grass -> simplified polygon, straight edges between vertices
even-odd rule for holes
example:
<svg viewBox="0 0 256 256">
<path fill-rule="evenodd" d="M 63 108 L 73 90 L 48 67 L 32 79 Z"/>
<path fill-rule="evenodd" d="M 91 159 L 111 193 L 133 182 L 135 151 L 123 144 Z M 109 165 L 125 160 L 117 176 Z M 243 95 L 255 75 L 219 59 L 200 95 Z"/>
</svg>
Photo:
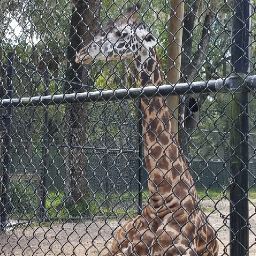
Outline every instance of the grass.
<svg viewBox="0 0 256 256">
<path fill-rule="evenodd" d="M 49 193 L 47 201 L 47 209 L 50 217 L 61 218 L 68 218 L 78 216 L 84 216 L 89 214 L 90 216 L 123 217 L 128 217 L 134 216 L 137 212 L 136 206 L 138 203 L 138 193 L 134 192 L 124 192 L 126 193 L 119 194 L 115 193 L 105 196 L 102 194 L 98 193 L 94 195 L 85 202 L 81 202 L 77 204 L 72 205 L 72 207 L 64 205 L 61 209 L 57 210 L 62 203 L 64 194 L 57 193 L 59 194 Z M 229 192 L 216 189 L 212 189 L 206 190 L 200 187 L 197 191 L 200 199 L 203 200 L 213 200 L 215 201 L 220 200 L 223 198 L 229 198 Z M 250 200 L 256 199 L 256 189 L 251 189 L 249 192 L 249 196 Z M 142 197 L 143 203 L 146 203 L 149 197 L 148 191 L 142 191 Z"/>
<path fill-rule="evenodd" d="M 249 199 L 251 200 L 255 200 L 256 198 L 256 188 L 252 188 L 254 189 L 250 189 L 249 194 Z"/>
<path fill-rule="evenodd" d="M 197 190 L 199 197 L 200 198 L 204 200 L 205 199 L 220 200 L 222 198 L 230 198 L 229 194 L 229 190 L 225 190 L 225 191 L 218 189 L 211 189 L 206 191 L 205 189 L 199 188 Z M 256 188 L 251 188 L 248 193 L 250 201 L 251 200 L 255 200 L 256 198 Z"/>
<path fill-rule="evenodd" d="M 211 199 L 212 200 L 219 200 L 224 197 L 228 197 L 228 191 L 224 191 L 217 189 L 209 189 L 207 190 L 203 188 L 198 188 L 197 190 L 199 198 L 203 200 Z"/>
<path fill-rule="evenodd" d="M 133 216 L 137 213 L 138 197 L 138 193 L 129 191 L 130 192 L 119 193 L 113 193 L 106 195 L 100 193 L 96 193 L 85 199 L 81 200 L 77 203 L 73 203 L 71 204 L 65 203 L 64 192 L 49 192 L 46 201 L 46 210 L 48 218 L 57 220 L 75 218 L 81 218 L 91 216 L 117 217 L 119 218 Z M 11 218 L 22 217 L 24 219 L 34 219 L 38 213 L 38 207 L 39 201 L 32 188 L 30 188 L 28 184 L 25 186 L 17 183 L 13 188 L 14 189 L 11 194 L 11 201 L 13 205 L 11 212 Z M 200 199 L 205 200 L 212 200 L 216 201 L 225 198 L 229 198 L 229 190 L 224 191 L 216 189 L 210 189 L 198 188 L 197 191 Z M 249 190 L 249 196 L 250 200 L 256 200 L 256 188 L 254 188 Z M 142 199 L 144 204 L 146 203 L 149 197 L 148 191 L 142 191 Z"/>
<path fill-rule="evenodd" d="M 77 203 L 69 205 L 70 204 L 63 203 L 64 199 L 64 193 L 56 193 L 52 192 L 48 194 L 46 206 L 49 218 L 57 218 L 66 219 L 72 217 L 98 216 L 120 216 L 133 215 L 137 212 L 134 206 L 136 199 L 136 193 L 128 192 L 120 195 L 116 194 L 105 195 L 98 193 L 93 195 L 87 199 L 81 200 Z"/>
</svg>

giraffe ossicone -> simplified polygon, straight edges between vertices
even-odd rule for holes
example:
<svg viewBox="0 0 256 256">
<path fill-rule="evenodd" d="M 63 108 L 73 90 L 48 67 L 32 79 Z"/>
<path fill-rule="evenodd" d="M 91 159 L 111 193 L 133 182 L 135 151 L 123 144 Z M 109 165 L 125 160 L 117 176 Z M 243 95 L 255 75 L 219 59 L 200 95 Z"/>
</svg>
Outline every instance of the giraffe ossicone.
<svg viewBox="0 0 256 256">
<path fill-rule="evenodd" d="M 207 217 L 199 206 L 199 202 L 194 182 L 187 163 L 181 153 L 176 137 L 171 128 L 171 121 L 173 115 L 167 105 L 164 97 L 156 96 L 149 99 L 144 96 L 141 100 L 141 109 L 143 116 L 143 129 L 144 157 L 145 167 L 148 173 L 148 187 L 150 196 L 147 204 L 143 209 L 142 214 L 123 224 L 117 229 L 114 235 L 107 255 L 146 256 L 176 256 L 180 255 L 199 256 L 218 256 L 218 244 L 215 231 L 208 222 Z M 142 86 L 159 85 L 162 81 L 161 71 L 154 47 L 158 41 L 144 25 L 140 23 L 138 12 L 139 6 L 135 5 L 127 10 L 122 17 L 110 23 L 100 32 L 95 36 L 90 44 L 82 48 L 77 54 L 76 59 L 78 63 L 87 64 L 99 60 L 107 61 L 125 59 L 129 58 L 135 61 L 136 75 Z"/>
</svg>

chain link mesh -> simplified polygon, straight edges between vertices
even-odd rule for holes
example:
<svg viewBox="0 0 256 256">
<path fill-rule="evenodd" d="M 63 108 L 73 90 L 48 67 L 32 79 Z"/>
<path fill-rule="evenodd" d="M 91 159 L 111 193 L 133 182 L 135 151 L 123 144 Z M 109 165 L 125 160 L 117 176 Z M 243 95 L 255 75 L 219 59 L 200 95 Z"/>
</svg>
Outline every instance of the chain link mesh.
<svg viewBox="0 0 256 256">
<path fill-rule="evenodd" d="M 190 242 L 185 250 L 174 243 L 175 239 L 168 237 L 166 248 L 161 243 L 161 234 L 152 230 L 154 220 L 146 220 L 146 227 L 142 232 L 137 225 L 125 231 L 127 240 L 136 239 L 129 232 L 141 232 L 137 242 L 123 250 L 121 255 L 230 255 L 236 235 L 239 243 L 239 233 L 233 233 L 231 218 L 237 209 L 232 196 L 239 189 L 244 196 L 237 201 L 248 203 L 248 216 L 239 225 L 240 229 L 248 229 L 248 246 L 241 245 L 251 255 L 256 255 L 256 174 L 255 91 L 251 90 L 246 103 L 239 89 L 249 87 L 246 78 L 254 87 L 255 49 L 255 16 L 250 14 L 243 20 L 251 22 L 248 45 L 244 44 L 240 58 L 231 57 L 234 43 L 234 20 L 239 1 L 192 0 L 179 2 L 177 9 L 172 9 L 171 1 L 161 0 L 141 1 L 141 5 L 120 0 L 110 1 L 86 0 L 21 0 L 0 0 L 0 71 L 1 119 L 0 132 L 1 136 L 0 193 L 0 255 L 91 255 L 105 255 L 110 251 L 109 244 L 118 228 L 127 220 L 138 218 L 151 203 L 154 194 L 148 181 L 155 170 L 167 183 L 171 183 L 157 166 L 157 157 L 152 157 L 150 161 L 156 164 L 154 168 L 145 162 L 153 146 L 145 153 L 144 148 L 148 141 L 147 133 L 154 131 L 153 122 L 146 128 L 147 112 L 156 96 L 152 94 L 145 97 L 142 91 L 135 97 L 130 89 L 142 86 L 146 89 L 147 85 L 179 84 L 160 97 L 168 101 L 174 94 L 179 96 L 179 103 L 174 107 L 179 110 L 179 115 L 165 122 L 164 129 L 176 119 L 179 124 L 179 133 L 169 134 L 165 140 L 170 145 L 179 145 L 175 138 L 179 138 L 180 147 L 177 158 L 181 155 L 189 163 L 178 175 L 182 178 L 189 171 L 193 178 L 193 184 L 180 186 L 178 194 L 185 190 L 192 193 L 195 184 L 198 196 L 195 206 L 195 212 L 200 208 L 206 216 L 202 229 L 209 224 L 215 230 L 220 252 L 211 254 L 212 246 L 206 246 L 206 254 L 192 248 L 197 238 L 185 238 Z M 179 20 L 179 9 L 184 3 L 184 16 L 181 26 L 173 36 L 170 31 L 169 22 L 171 12 Z M 249 65 L 248 72 L 236 70 L 236 65 L 250 47 L 250 55 L 242 66 Z M 143 60 L 143 50 L 157 53 L 157 64 Z M 182 209 L 186 198 L 181 198 L 175 194 L 177 190 L 173 184 L 169 193 L 178 199 L 178 204 Z M 243 178 L 248 176 L 248 187 L 241 187 L 235 180 L 242 173 Z M 163 122 L 161 116 L 165 103 L 153 111 L 159 123 Z M 188 221 L 178 227 L 178 234 L 183 233 L 194 212 L 188 214 Z M 239 73 L 239 83 L 228 84 L 229 78 L 234 76 L 234 72 Z M 150 229 L 156 237 L 153 244 L 147 243 L 149 238 L 145 235 Z M 157 215 L 165 231 L 171 221 Z M 179 46 L 169 40 L 173 37 L 175 41 L 183 29 L 182 42 Z M 155 184 L 164 206 L 166 198 L 159 191 L 163 181 Z M 244 132 L 245 118 L 237 125 L 238 119 L 248 116 L 248 131 Z M 219 81 L 223 86 L 207 87 L 211 80 Z M 179 78 L 174 84 L 169 70 L 174 70 Z M 112 90 L 113 95 L 107 98 L 102 96 L 106 90 Z M 240 145 L 248 145 L 248 163 L 243 155 L 247 151 Z M 118 96 L 118 89 L 126 89 L 126 96 Z M 193 87 L 195 81 L 205 81 L 203 86 Z M 53 102 L 53 95 L 62 95 L 62 100 Z M 142 103 L 146 101 L 140 99 L 148 99 L 148 108 L 143 110 Z M 246 25 L 242 24 L 235 32 L 242 33 Z M 172 49 L 177 52 L 176 59 L 170 59 Z M 39 96 L 37 103 L 32 104 L 31 96 Z M 157 150 L 165 155 L 164 144 Z M 235 160 L 240 163 L 240 169 L 236 172 Z M 185 93 L 178 93 L 180 87 L 188 89 Z M 156 244 L 160 245 L 160 253 L 153 249 Z M 155 139 L 155 144 L 159 142 L 162 131 Z M 85 95 L 86 100 L 79 101 L 79 95 Z M 162 74 L 161 83 L 156 81 L 160 76 L 156 69 Z M 133 21 L 135 17 L 137 29 L 133 30 Z M 175 210 L 168 206 L 173 218 Z M 146 252 L 137 248 L 144 248 L 140 242 L 147 248 Z M 250 4 L 250 9 L 254 8 L 254 0 Z M 196 229 L 200 224 L 192 221 Z M 28 104 L 21 104 L 26 97 Z M 50 95 L 46 101 L 39 100 Z M 174 47 L 182 48 L 180 53 Z M 91 99 L 86 93 L 93 93 Z M 94 92 L 99 94 L 93 98 Z M 136 17 L 131 12 L 136 12 Z"/>
</svg>

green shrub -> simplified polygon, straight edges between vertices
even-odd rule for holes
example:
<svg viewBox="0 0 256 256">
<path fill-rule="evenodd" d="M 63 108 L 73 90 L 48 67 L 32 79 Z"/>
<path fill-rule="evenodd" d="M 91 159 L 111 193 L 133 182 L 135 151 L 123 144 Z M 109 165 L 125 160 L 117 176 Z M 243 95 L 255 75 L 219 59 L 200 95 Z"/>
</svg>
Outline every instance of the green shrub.
<svg viewBox="0 0 256 256">
<path fill-rule="evenodd" d="M 8 192 L 10 203 L 10 208 L 11 214 L 17 216 L 15 215 L 21 216 L 22 214 L 22 218 L 30 218 L 34 216 L 36 216 L 39 203 L 39 200 L 37 195 L 35 186 L 29 181 L 14 181 L 16 182 L 11 182 L 9 188 L 9 194 Z"/>
</svg>

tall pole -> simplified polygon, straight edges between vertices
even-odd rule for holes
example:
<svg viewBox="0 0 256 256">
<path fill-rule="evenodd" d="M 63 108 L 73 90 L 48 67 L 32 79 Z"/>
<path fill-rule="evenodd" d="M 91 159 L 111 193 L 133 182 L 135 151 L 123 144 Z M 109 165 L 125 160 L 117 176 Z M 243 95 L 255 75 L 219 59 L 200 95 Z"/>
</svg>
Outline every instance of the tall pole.
<svg viewBox="0 0 256 256">
<path fill-rule="evenodd" d="M 143 130 L 143 115 L 141 109 L 141 100 L 139 100 L 137 104 L 138 106 L 137 114 L 138 116 L 138 147 L 139 151 L 138 160 L 139 166 L 137 175 L 138 185 L 138 198 L 137 213 L 140 214 L 142 213 L 143 202 L 142 195 L 143 191 L 142 180 L 142 172 L 143 172 L 145 167 L 144 160 L 144 150 L 143 133 L 142 128 Z"/>
<path fill-rule="evenodd" d="M 49 119 L 48 106 L 44 106 L 43 132 L 42 141 L 42 163 L 40 179 L 39 192 L 40 203 L 39 208 L 39 217 L 40 221 L 45 221 L 47 218 L 46 206 L 47 190 L 47 184 L 46 184 L 49 165 Z M 45 90 L 44 94 L 49 96 L 49 88 L 50 82 L 49 71 L 47 67 L 46 66 L 43 75 L 45 86 Z"/>
<path fill-rule="evenodd" d="M 168 33 L 169 33 L 168 55 L 169 69 L 167 75 L 168 83 L 176 84 L 180 80 L 181 64 L 181 59 L 182 37 L 183 32 L 184 6 L 184 0 L 170 0 L 171 8 Z M 168 97 L 167 102 L 170 109 L 173 113 L 174 118 L 171 120 L 172 126 L 172 133 L 173 131 L 178 139 L 178 123 L 179 95 L 173 95 Z"/>
<path fill-rule="evenodd" d="M 248 218 L 249 214 L 248 205 L 248 164 L 249 160 L 248 143 L 248 133 L 249 129 L 248 114 L 248 92 L 246 87 L 245 78 L 248 73 L 249 65 L 249 37 L 250 15 L 250 4 L 249 0 L 235 0 L 234 3 L 235 11 L 233 21 L 231 55 L 231 60 L 233 71 L 233 87 L 235 90 L 232 96 L 231 115 L 232 124 L 231 133 L 231 156 L 230 163 L 232 182 L 230 189 L 230 255 L 235 256 L 242 256 L 249 255 L 249 233 Z"/>
<path fill-rule="evenodd" d="M 3 151 L 2 155 L 3 159 L 3 167 L 2 176 L 0 180 L 1 184 L 0 199 L 0 232 L 6 229 L 8 219 L 7 210 L 9 202 L 8 192 L 9 182 L 9 175 L 11 164 L 11 158 L 10 154 L 11 146 L 11 124 L 12 110 L 12 106 L 10 105 L 4 109 L 4 113 L 2 117 L 3 121 L 3 142 L 2 140 L 3 146 Z M 13 80 L 14 70 L 13 66 L 14 58 L 14 53 L 11 51 L 8 55 L 7 66 L 7 89 L 6 98 L 11 99 L 13 95 Z"/>
</svg>

